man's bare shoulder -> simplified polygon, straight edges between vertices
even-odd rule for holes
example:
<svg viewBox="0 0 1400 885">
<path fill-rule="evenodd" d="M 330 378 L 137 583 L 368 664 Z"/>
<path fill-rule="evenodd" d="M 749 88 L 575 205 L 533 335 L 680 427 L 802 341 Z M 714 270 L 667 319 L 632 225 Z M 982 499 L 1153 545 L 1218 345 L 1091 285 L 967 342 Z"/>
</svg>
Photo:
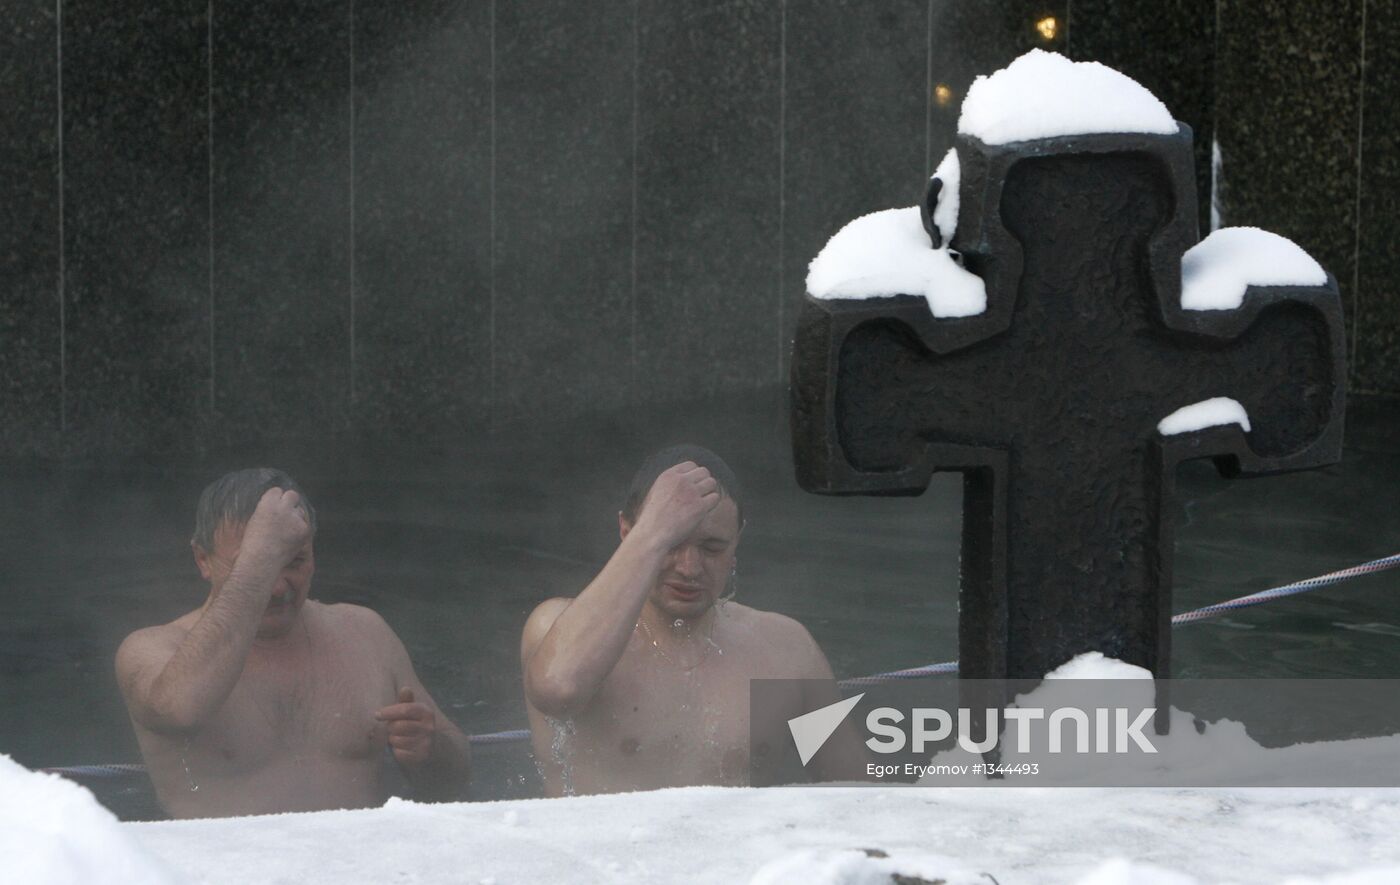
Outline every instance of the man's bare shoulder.
<svg viewBox="0 0 1400 885">
<path fill-rule="evenodd" d="M 197 610 L 167 623 L 138 629 L 129 634 L 119 646 L 114 657 L 114 667 L 119 689 L 128 700 L 142 696 L 143 688 L 172 658 L 196 621 L 198 614 Z"/>
<path fill-rule="evenodd" d="M 353 652 L 353 656 L 358 665 L 371 669 L 382 669 L 394 674 L 396 680 L 410 679 L 413 672 L 412 663 L 404 643 L 386 620 L 376 611 L 365 606 L 349 603 L 334 603 L 330 604 L 308 601 L 303 613 L 313 631 L 328 638 L 327 648 Z"/>
<path fill-rule="evenodd" d="M 752 641 L 761 642 L 765 648 L 771 649 L 796 662 L 804 674 L 809 674 L 815 678 L 826 678 L 829 674 L 829 667 L 824 654 L 808 630 L 796 619 L 780 613 L 753 608 L 731 602 L 726 604 L 724 617 L 731 621 L 735 630 Z"/>
<path fill-rule="evenodd" d="M 522 653 L 529 655 L 549 631 L 558 617 L 575 599 L 567 597 L 554 597 L 545 600 L 537 605 L 529 615 L 522 631 Z"/>
<path fill-rule="evenodd" d="M 810 634 L 802 624 L 794 618 L 777 612 L 763 610 L 731 602 L 725 605 L 723 616 L 733 622 L 735 626 L 759 634 L 769 641 L 799 643 L 812 642 Z"/>
<path fill-rule="evenodd" d="M 541 602 L 534 608 L 530 616 L 531 619 L 538 619 L 551 621 L 575 601 L 573 597 L 552 597 Z"/>
<path fill-rule="evenodd" d="M 173 652 L 190 631 L 197 612 L 190 612 L 168 623 L 137 629 L 128 635 L 119 646 L 116 655 L 116 664 L 119 674 L 125 670 L 141 666 L 152 656 L 167 655 Z"/>
<path fill-rule="evenodd" d="M 308 601 L 305 615 L 316 618 L 328 627 L 338 633 L 353 633 L 381 644 L 389 642 L 400 643 L 396 633 L 384 618 L 376 611 L 366 606 L 350 603 L 334 603 L 330 604 Z"/>
<path fill-rule="evenodd" d="M 538 632 L 541 636 L 548 631 L 560 614 L 574 602 L 574 598 L 566 597 L 555 597 L 544 600 L 535 607 L 527 620 L 524 631 L 527 636 Z"/>
</svg>

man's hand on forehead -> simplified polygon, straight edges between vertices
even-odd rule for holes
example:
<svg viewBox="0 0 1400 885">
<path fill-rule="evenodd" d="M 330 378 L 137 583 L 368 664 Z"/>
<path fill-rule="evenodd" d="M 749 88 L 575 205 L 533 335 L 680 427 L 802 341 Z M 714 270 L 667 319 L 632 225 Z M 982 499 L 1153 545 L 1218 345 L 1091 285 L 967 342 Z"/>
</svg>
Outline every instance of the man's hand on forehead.
<svg viewBox="0 0 1400 885">
<path fill-rule="evenodd" d="M 273 487 L 264 492 L 246 526 L 244 534 L 244 545 L 253 544 L 268 545 L 288 561 L 311 539 L 311 528 L 305 508 L 298 493 L 294 491 Z"/>
<path fill-rule="evenodd" d="M 653 483 L 638 513 L 636 527 L 653 532 L 669 547 L 685 539 L 720 502 L 719 486 L 709 470 L 687 460 L 662 472 Z"/>
</svg>

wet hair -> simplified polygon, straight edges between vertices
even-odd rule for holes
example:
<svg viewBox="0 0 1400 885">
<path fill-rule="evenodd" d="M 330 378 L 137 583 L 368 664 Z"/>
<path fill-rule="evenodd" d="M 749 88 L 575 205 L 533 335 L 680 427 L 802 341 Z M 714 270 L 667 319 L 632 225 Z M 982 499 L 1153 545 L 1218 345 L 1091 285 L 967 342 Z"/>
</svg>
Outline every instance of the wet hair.
<svg viewBox="0 0 1400 885">
<path fill-rule="evenodd" d="M 273 487 L 298 493 L 303 511 L 312 530 L 316 528 L 315 510 L 306 494 L 288 474 L 278 469 L 262 467 L 231 472 L 209 484 L 202 492 L 197 506 L 193 542 L 207 552 L 213 552 L 215 531 L 220 524 L 243 525 L 251 518 L 263 494 Z"/>
<path fill-rule="evenodd" d="M 633 477 L 622 507 L 622 515 L 630 523 L 634 523 L 652 485 L 660 474 L 675 465 L 689 461 L 707 469 L 717 482 L 721 496 L 728 496 L 735 504 L 740 528 L 744 527 L 744 494 L 733 471 L 717 454 L 701 446 L 692 444 L 682 444 L 663 449 L 653 454 L 646 459 Z"/>
</svg>

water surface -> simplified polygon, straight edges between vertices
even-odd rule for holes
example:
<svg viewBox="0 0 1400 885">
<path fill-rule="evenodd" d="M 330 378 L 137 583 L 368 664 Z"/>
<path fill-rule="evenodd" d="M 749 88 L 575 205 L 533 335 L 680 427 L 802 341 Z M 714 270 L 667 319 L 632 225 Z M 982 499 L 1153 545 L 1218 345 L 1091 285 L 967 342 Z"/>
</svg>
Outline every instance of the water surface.
<svg viewBox="0 0 1400 885">
<path fill-rule="evenodd" d="M 139 759 L 112 674 L 112 655 L 128 631 L 174 618 L 201 603 L 205 592 L 188 551 L 195 499 L 204 484 L 226 470 L 261 462 L 286 467 L 304 485 L 318 507 L 316 597 L 365 604 L 380 612 L 404 640 L 425 684 L 448 715 L 474 734 L 523 727 L 518 658 L 519 630 L 532 607 L 550 596 L 572 596 L 585 586 L 616 544 L 616 512 L 634 464 L 655 445 L 686 438 L 713 445 L 750 486 L 749 519 L 739 550 L 739 600 L 789 614 L 805 624 L 825 649 L 839 678 L 956 658 L 960 477 L 945 473 L 919 498 L 829 498 L 803 494 L 793 482 L 785 431 L 766 402 L 718 411 L 702 408 L 635 430 L 613 418 L 586 419 L 546 438 L 524 425 L 455 449 L 271 446 L 259 452 L 101 464 L 18 461 L 0 462 L 0 669 L 0 749 L 30 768 Z M 1400 551 L 1400 404 L 1360 399 L 1352 403 L 1344 461 L 1324 470 L 1253 480 L 1221 480 L 1207 462 L 1185 465 L 1180 479 L 1174 609 L 1182 611 Z M 1172 673 L 1185 677 L 1400 677 L 1400 573 L 1400 568 L 1176 630 Z M 535 787 L 523 745 L 478 752 L 477 795 L 486 798 L 533 794 Z"/>
</svg>

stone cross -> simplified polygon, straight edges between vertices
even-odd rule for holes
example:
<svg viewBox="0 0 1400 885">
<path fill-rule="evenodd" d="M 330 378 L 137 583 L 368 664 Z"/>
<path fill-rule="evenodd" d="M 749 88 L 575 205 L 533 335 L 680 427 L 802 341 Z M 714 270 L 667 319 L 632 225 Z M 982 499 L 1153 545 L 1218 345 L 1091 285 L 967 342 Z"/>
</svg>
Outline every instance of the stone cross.
<svg viewBox="0 0 1400 885">
<path fill-rule="evenodd" d="M 1182 461 L 1210 457 L 1223 476 L 1251 476 L 1318 467 L 1340 460 L 1344 402 L 1344 334 L 1335 279 L 1316 287 L 1250 287 L 1238 310 L 1185 311 L 1180 305 L 1181 257 L 1198 240 L 1190 129 L 1171 135 L 1127 134 L 1067 136 L 993 146 L 959 135 L 960 214 L 951 246 L 986 284 L 987 310 L 973 317 L 934 319 L 923 296 L 805 301 L 794 346 L 791 401 L 796 471 L 804 489 L 825 494 L 920 494 L 935 470 L 965 474 L 960 601 L 960 674 L 965 678 L 1037 678 L 1081 652 L 1096 651 L 1169 676 L 1175 470 Z M 1253 428 L 1247 433 L 1233 423 L 1174 436 L 1159 435 L 1157 423 L 1180 407 L 1226 396 L 1243 404 Z"/>
</svg>

